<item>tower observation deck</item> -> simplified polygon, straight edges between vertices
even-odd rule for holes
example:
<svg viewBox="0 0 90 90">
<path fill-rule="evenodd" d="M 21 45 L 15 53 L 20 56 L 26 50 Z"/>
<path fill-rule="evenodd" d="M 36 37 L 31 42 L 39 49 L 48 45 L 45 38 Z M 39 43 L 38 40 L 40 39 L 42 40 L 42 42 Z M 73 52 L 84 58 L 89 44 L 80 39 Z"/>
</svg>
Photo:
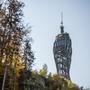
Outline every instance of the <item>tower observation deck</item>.
<svg viewBox="0 0 90 90">
<path fill-rule="evenodd" d="M 54 57 L 56 65 L 56 67 L 58 75 L 60 75 L 68 79 L 70 79 L 70 72 L 69 74 L 70 70 L 71 61 L 72 51 L 72 45 L 71 40 L 68 33 L 65 33 L 64 30 L 63 22 L 61 20 L 61 27 L 60 25 L 61 33 L 56 36 L 53 48 Z"/>
</svg>

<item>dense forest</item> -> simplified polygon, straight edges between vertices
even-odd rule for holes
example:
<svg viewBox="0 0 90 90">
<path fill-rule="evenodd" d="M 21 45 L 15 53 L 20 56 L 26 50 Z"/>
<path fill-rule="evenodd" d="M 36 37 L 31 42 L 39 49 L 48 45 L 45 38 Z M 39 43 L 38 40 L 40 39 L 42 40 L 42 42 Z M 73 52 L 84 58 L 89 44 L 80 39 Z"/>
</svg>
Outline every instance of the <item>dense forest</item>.
<svg viewBox="0 0 90 90">
<path fill-rule="evenodd" d="M 21 2 L 17 0 L 6 0 L 5 2 L 0 4 L 0 90 L 79 90 L 78 86 L 74 84 L 73 84 L 71 80 L 68 80 L 62 77 L 63 76 L 59 76 L 56 74 L 50 74 L 52 73 L 47 74 L 48 70 L 47 71 L 47 67 L 46 63 L 41 70 L 35 70 L 37 71 L 32 70 L 32 67 L 35 59 L 34 54 L 32 50 L 32 39 L 30 36 L 28 39 L 28 34 L 30 34 L 31 29 L 27 26 L 24 25 L 22 19 L 23 15 L 22 8 L 24 7 L 24 3 Z"/>
</svg>

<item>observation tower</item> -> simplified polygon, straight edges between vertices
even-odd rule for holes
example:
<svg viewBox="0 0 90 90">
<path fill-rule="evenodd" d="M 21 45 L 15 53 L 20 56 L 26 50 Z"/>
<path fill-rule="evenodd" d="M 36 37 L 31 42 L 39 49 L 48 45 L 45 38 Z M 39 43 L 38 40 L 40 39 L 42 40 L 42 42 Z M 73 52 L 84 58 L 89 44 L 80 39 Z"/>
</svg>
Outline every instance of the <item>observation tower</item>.
<svg viewBox="0 0 90 90">
<path fill-rule="evenodd" d="M 58 75 L 63 76 L 65 78 L 70 79 L 70 67 L 71 63 L 72 49 L 72 44 L 69 34 L 66 32 L 64 32 L 63 19 L 62 17 L 61 20 L 62 18 L 61 23 L 60 30 L 61 28 L 61 33 L 56 36 L 55 41 L 53 47 L 53 52 L 56 65 L 56 67 Z"/>
</svg>

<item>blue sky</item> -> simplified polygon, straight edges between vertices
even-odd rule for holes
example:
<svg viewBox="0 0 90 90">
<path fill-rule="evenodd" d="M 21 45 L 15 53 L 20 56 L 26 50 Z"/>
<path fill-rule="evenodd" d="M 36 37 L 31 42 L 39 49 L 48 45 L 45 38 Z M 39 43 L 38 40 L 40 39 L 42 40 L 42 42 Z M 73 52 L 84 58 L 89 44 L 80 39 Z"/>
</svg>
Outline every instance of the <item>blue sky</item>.
<svg viewBox="0 0 90 90">
<path fill-rule="evenodd" d="M 90 87 L 90 69 L 89 71 L 90 65 L 90 0 L 21 0 L 24 1 L 26 6 L 24 8 L 24 17 L 25 23 L 29 23 L 32 27 L 32 33 L 31 33 L 33 40 L 34 38 L 33 46 L 33 50 L 35 54 L 36 59 L 34 63 L 34 69 L 38 69 L 42 68 L 42 65 L 46 63 L 48 66 L 48 71 L 54 73 L 56 73 L 56 69 L 54 60 L 53 55 L 53 45 L 55 38 L 56 35 L 60 33 L 61 12 L 63 12 L 63 17 L 64 27 L 65 32 L 67 32 L 69 33 L 72 40 L 72 47 L 73 51 L 72 56 L 72 61 L 71 65 L 70 74 L 72 81 L 80 86 Z"/>
</svg>

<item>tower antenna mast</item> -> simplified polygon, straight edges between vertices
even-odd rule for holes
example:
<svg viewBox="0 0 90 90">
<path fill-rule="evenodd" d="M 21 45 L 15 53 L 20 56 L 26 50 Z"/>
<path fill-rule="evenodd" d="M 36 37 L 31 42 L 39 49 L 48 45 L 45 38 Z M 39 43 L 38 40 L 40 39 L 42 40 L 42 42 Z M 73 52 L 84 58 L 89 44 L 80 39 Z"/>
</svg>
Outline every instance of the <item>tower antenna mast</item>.
<svg viewBox="0 0 90 90">
<path fill-rule="evenodd" d="M 61 12 L 61 24 L 63 27 L 63 12 Z"/>
</svg>

